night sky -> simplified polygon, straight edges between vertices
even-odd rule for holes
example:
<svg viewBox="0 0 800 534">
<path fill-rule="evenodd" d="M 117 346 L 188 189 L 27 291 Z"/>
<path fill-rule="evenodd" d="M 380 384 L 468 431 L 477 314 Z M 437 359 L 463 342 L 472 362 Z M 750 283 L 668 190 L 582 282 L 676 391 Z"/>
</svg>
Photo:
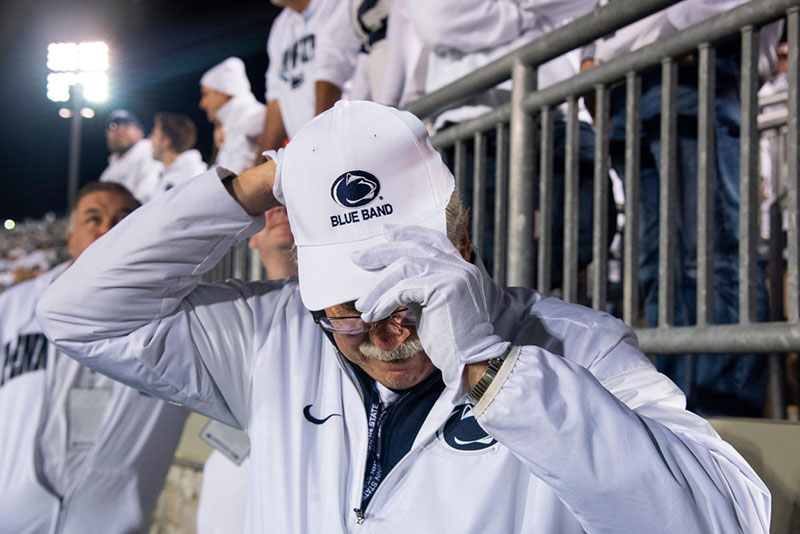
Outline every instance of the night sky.
<svg viewBox="0 0 800 534">
<path fill-rule="evenodd" d="M 200 77 L 208 68 L 234 54 L 244 59 L 255 96 L 262 102 L 264 95 L 264 73 L 267 66 L 266 41 L 272 21 L 279 11 L 266 0 L 237 2 L 177 2 L 166 0 L 120 0 L 16 1 L 2 0 L 0 11 L 0 152 L 2 167 L 0 182 L 0 220 L 38 218 L 50 211 L 65 213 L 70 121 L 58 117 L 59 105 L 46 98 L 46 53 L 49 42 L 106 40 L 110 49 L 110 100 L 95 107 L 96 117 L 83 122 L 80 176 L 81 184 L 98 178 L 108 161 L 103 130 L 105 116 L 114 108 L 129 109 L 138 115 L 149 133 L 154 112 L 165 111 L 184 113 L 194 120 L 198 130 L 198 147 L 207 162 L 210 158 L 212 129 L 203 112 L 197 108 Z"/>
</svg>

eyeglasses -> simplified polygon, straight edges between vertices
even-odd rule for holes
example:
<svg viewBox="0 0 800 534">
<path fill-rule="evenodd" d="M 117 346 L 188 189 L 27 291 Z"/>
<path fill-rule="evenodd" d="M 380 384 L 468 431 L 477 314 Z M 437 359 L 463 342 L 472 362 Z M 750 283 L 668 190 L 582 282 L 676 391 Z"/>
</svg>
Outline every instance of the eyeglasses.
<svg viewBox="0 0 800 534">
<path fill-rule="evenodd" d="M 416 317 L 410 309 L 406 308 L 401 308 L 382 321 L 371 323 L 364 322 L 360 316 L 327 317 L 324 310 L 312 312 L 313 320 L 327 331 L 332 333 L 354 335 L 368 332 L 378 323 L 384 321 L 391 321 L 399 326 L 407 327 L 416 325 Z"/>
</svg>

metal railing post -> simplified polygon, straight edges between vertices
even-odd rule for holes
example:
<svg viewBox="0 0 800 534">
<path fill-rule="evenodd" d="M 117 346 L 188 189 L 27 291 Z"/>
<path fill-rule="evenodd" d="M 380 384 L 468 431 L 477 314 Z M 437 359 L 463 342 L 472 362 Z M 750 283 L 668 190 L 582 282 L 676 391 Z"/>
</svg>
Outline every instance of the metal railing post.
<svg viewBox="0 0 800 534">
<path fill-rule="evenodd" d="M 742 46 L 741 85 L 740 170 L 739 253 L 739 323 L 747 323 L 756 322 L 756 275 L 758 228 L 758 210 L 757 206 L 759 175 L 758 161 L 759 147 L 759 134 L 757 125 L 758 105 L 757 95 L 759 80 L 758 76 L 759 32 L 752 26 L 745 26 L 741 32 Z"/>
<path fill-rule="evenodd" d="M 541 134 L 539 184 L 540 188 L 539 197 L 539 235 L 537 281 L 537 290 L 544 295 L 549 295 L 551 288 L 551 262 L 552 240 L 553 186 L 553 161 L 554 151 L 553 128 L 553 111 L 549 108 L 542 108 L 541 113 Z"/>
<path fill-rule="evenodd" d="M 713 324 L 713 286 L 714 264 L 714 215 L 715 145 L 715 128 L 716 124 L 715 101 L 716 74 L 715 65 L 715 48 L 708 43 L 704 43 L 699 47 L 698 126 L 698 146 L 697 167 L 698 181 L 697 218 L 698 222 L 697 261 L 698 270 L 697 285 L 697 325 Z"/>
<path fill-rule="evenodd" d="M 517 60 L 512 67 L 512 83 L 510 133 L 510 150 L 508 203 L 509 207 L 508 222 L 508 239 L 507 284 L 514 286 L 532 287 L 534 267 L 531 243 L 534 235 L 534 195 L 532 178 L 534 157 L 532 143 L 534 126 L 532 116 L 523 108 L 523 100 L 527 93 L 536 89 L 536 68 Z"/>
<path fill-rule="evenodd" d="M 658 315 L 658 325 L 662 327 L 674 324 L 675 254 L 676 241 L 675 236 L 676 226 L 675 222 L 676 192 L 676 148 L 677 126 L 676 104 L 677 82 L 677 64 L 672 57 L 662 59 L 662 92 L 660 142 L 660 178 L 659 220 Z"/>
<path fill-rule="evenodd" d="M 483 231 L 486 205 L 485 199 L 486 179 L 486 159 L 487 155 L 486 136 L 483 132 L 475 132 L 474 137 L 473 194 L 472 205 L 472 242 L 477 250 L 482 254 L 484 253 L 483 247 L 484 235 Z"/>
<path fill-rule="evenodd" d="M 789 10 L 787 20 L 788 56 L 788 95 L 787 156 L 787 197 L 788 223 L 787 238 L 788 260 L 787 275 L 788 319 L 793 322 L 800 321 L 800 222 L 797 217 L 800 210 L 800 194 L 798 190 L 800 177 L 800 108 L 798 86 L 800 83 L 800 8 L 796 7 Z"/>
<path fill-rule="evenodd" d="M 638 262 L 640 182 L 641 112 L 640 108 L 641 96 L 641 77 L 635 72 L 629 72 L 626 77 L 626 130 L 625 153 L 625 227 L 623 261 L 623 319 L 629 326 L 636 326 L 635 322 L 638 316 L 638 298 L 639 294 L 638 275 Z"/>
<path fill-rule="evenodd" d="M 599 310 L 605 310 L 607 295 L 608 249 L 608 216 L 607 218 L 609 187 L 608 165 L 609 153 L 609 141 L 608 128 L 610 105 L 608 88 L 604 85 L 597 85 L 595 92 L 596 107 L 595 112 L 595 146 L 594 161 L 593 226 L 592 284 L 592 307 Z"/>
<path fill-rule="evenodd" d="M 578 282 L 577 278 L 578 262 L 579 180 L 579 127 L 577 98 L 571 95 L 567 101 L 568 107 L 566 137 L 564 204 L 563 213 L 564 220 L 563 265 L 563 278 L 562 282 L 563 294 L 563 299 L 568 302 L 576 302 L 578 295 Z"/>
<path fill-rule="evenodd" d="M 496 156 L 495 179 L 495 202 L 494 225 L 494 258 L 493 277 L 497 284 L 503 287 L 506 283 L 506 267 L 508 219 L 507 215 L 508 207 L 508 128 L 503 122 L 496 126 Z"/>
</svg>

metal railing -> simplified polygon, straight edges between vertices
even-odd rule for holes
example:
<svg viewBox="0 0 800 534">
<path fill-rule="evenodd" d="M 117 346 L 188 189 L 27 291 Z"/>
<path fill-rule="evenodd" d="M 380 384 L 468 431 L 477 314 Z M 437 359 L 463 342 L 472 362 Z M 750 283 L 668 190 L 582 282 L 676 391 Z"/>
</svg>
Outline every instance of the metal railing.
<svg viewBox="0 0 800 534">
<path fill-rule="evenodd" d="M 500 283 L 533 287 L 544 293 L 550 292 L 550 204 L 545 200 L 536 205 L 535 198 L 552 199 L 552 125 L 555 106 L 568 104 L 566 152 L 564 255 L 562 298 L 575 302 L 578 290 L 576 217 L 578 166 L 577 152 L 578 98 L 594 91 L 597 104 L 595 123 L 604 124 L 609 120 L 609 87 L 623 80 L 626 88 L 625 213 L 623 320 L 638 327 L 638 212 L 640 155 L 639 151 L 641 72 L 660 65 L 662 76 L 661 136 L 663 149 L 660 171 L 659 299 L 658 328 L 635 328 L 643 350 L 650 353 L 709 352 L 724 353 L 800 351 L 800 305 L 798 209 L 798 42 L 800 38 L 800 0 L 754 0 L 655 43 L 543 89 L 536 91 L 536 67 L 676 2 L 667 0 L 614 2 L 540 38 L 449 85 L 406 106 L 423 119 L 450 103 L 459 102 L 509 79 L 512 83 L 511 102 L 477 118 L 454 126 L 433 137 L 436 148 L 455 150 L 454 172 L 459 188 L 466 185 L 465 144 L 475 143 L 473 188 L 479 200 L 486 184 L 481 158 L 487 133 L 494 130 L 497 144 L 496 199 L 494 210 L 494 276 Z M 741 45 L 741 177 L 739 280 L 739 324 L 713 324 L 713 194 L 714 62 L 717 42 L 738 34 Z M 693 53 L 698 59 L 698 236 L 697 325 L 672 327 L 674 311 L 676 83 L 678 58 Z M 789 213 L 788 238 L 788 321 L 755 322 L 755 289 L 758 234 L 758 131 L 786 120 L 788 168 L 785 205 Z M 759 27 L 785 17 L 788 25 L 789 63 L 788 113 L 784 119 L 769 116 L 757 121 L 758 59 Z M 608 195 L 608 133 L 604 127 L 595 129 L 593 260 L 590 267 L 593 280 L 606 280 L 608 227 L 602 210 Z M 598 309 L 606 308 L 606 283 L 594 283 L 591 290 L 591 305 Z M 473 233 L 484 225 L 485 212 L 474 208 Z M 531 248 L 531 235 L 539 235 L 537 256 Z"/>
</svg>

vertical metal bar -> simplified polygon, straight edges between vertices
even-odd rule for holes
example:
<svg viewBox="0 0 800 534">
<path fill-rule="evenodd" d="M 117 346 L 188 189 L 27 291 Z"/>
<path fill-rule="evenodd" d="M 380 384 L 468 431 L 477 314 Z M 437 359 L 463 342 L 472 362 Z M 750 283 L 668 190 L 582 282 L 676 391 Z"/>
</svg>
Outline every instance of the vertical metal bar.
<svg viewBox="0 0 800 534">
<path fill-rule="evenodd" d="M 638 234 L 639 222 L 641 119 L 640 103 L 641 99 L 641 78 L 636 72 L 629 72 L 626 77 L 626 127 L 625 162 L 625 226 L 623 264 L 624 277 L 623 286 L 623 320 L 630 326 L 636 326 L 638 311 L 639 290 L 638 283 Z"/>
<path fill-rule="evenodd" d="M 592 307 L 599 310 L 605 309 L 607 296 L 608 239 L 608 217 L 607 219 L 609 187 L 608 165 L 609 151 L 608 126 L 609 118 L 609 92 L 607 87 L 599 84 L 595 89 L 596 110 L 595 115 L 595 151 L 594 156 L 593 231 L 592 282 Z"/>
<path fill-rule="evenodd" d="M 788 11 L 787 29 L 788 49 L 788 114 L 787 137 L 787 199 L 788 221 L 787 239 L 788 259 L 787 275 L 788 319 L 794 322 L 800 321 L 800 222 L 797 215 L 800 210 L 800 196 L 798 182 L 800 175 L 800 95 L 798 88 L 800 80 L 800 8 L 794 7 Z"/>
<path fill-rule="evenodd" d="M 660 327 L 672 325 L 674 321 L 675 253 L 675 233 L 676 229 L 675 218 L 676 194 L 676 153 L 677 122 L 676 103 L 677 81 L 677 64 L 673 58 L 663 58 L 662 63 L 662 101 L 661 105 L 660 152 L 659 233 L 658 304 L 658 323 Z"/>
<path fill-rule="evenodd" d="M 552 218 L 553 208 L 553 165 L 554 151 L 553 128 L 553 111 L 549 108 L 541 109 L 540 167 L 539 222 L 539 242 L 537 259 L 538 263 L 537 273 L 538 277 L 537 286 L 539 292 L 545 295 L 550 293 L 551 283 Z"/>
<path fill-rule="evenodd" d="M 506 281 L 506 263 L 508 219 L 507 215 L 508 205 L 508 128 L 503 122 L 496 126 L 496 156 L 495 173 L 494 258 L 493 277 L 497 285 L 504 286 Z"/>
<path fill-rule="evenodd" d="M 466 148 L 464 140 L 460 140 L 455 143 L 454 166 L 455 189 L 463 196 L 465 191 L 466 179 Z"/>
<path fill-rule="evenodd" d="M 73 107 L 72 113 L 70 133 L 69 160 L 69 165 L 67 189 L 67 209 L 70 210 L 75 207 L 79 185 L 79 177 L 81 145 L 81 131 L 82 117 L 80 113 L 79 105 L 76 103 Z M 77 97 L 73 94 L 73 101 L 77 103 Z"/>
<path fill-rule="evenodd" d="M 567 98 L 568 106 L 566 140 L 565 173 L 564 224 L 563 298 L 568 302 L 577 302 L 578 230 L 579 204 L 578 200 L 579 168 L 578 150 L 579 136 L 578 111 L 577 99 L 574 95 Z"/>
<path fill-rule="evenodd" d="M 697 163 L 698 183 L 697 214 L 698 220 L 697 263 L 698 267 L 697 290 L 697 326 L 704 326 L 713 323 L 713 311 L 714 213 L 715 147 L 715 126 L 716 122 L 715 111 L 715 48 L 706 42 L 699 46 L 698 119 L 698 154 Z"/>
<path fill-rule="evenodd" d="M 532 140 L 534 127 L 533 119 L 523 106 L 524 97 L 536 88 L 536 68 L 516 60 L 512 69 L 512 79 L 513 85 L 511 99 L 509 183 L 509 196 L 507 281 L 509 285 L 528 287 L 533 286 L 533 252 L 529 242 L 534 234 L 534 184 L 532 179 L 534 159 Z"/>
<path fill-rule="evenodd" d="M 779 202 L 774 202 L 771 206 L 769 212 L 769 226 L 770 230 L 769 249 L 769 259 L 767 273 L 770 288 L 769 295 L 769 321 L 785 321 L 784 308 L 784 268 L 783 251 L 787 245 L 782 229 L 782 210 Z M 773 419 L 786 419 L 786 354 L 770 354 L 768 362 L 769 378 L 767 390 L 768 394 L 768 401 Z M 775 161 L 783 161 L 779 159 Z"/>
<path fill-rule="evenodd" d="M 248 255 L 247 241 L 243 241 L 236 246 L 236 259 L 234 277 L 241 280 L 246 280 L 248 263 L 247 261 Z"/>
<path fill-rule="evenodd" d="M 259 254 L 257 250 L 254 249 L 249 251 L 248 258 L 248 281 L 255 281 L 263 279 L 263 268 Z"/>
<path fill-rule="evenodd" d="M 482 132 L 476 132 L 474 135 L 474 165 L 473 188 L 472 215 L 472 243 L 480 254 L 484 254 L 483 246 L 484 238 L 484 234 L 483 230 L 486 210 L 485 192 L 486 186 L 486 155 L 487 151 L 486 142 L 486 135 Z"/>
<path fill-rule="evenodd" d="M 757 95 L 759 83 L 758 72 L 759 42 L 759 31 L 752 26 L 745 26 L 741 31 L 742 60 L 741 75 L 740 180 L 739 245 L 739 323 L 748 323 L 756 321 L 756 271 L 758 230 L 758 190 L 759 176 L 758 172 L 759 136 L 757 121 L 758 109 Z"/>
</svg>

